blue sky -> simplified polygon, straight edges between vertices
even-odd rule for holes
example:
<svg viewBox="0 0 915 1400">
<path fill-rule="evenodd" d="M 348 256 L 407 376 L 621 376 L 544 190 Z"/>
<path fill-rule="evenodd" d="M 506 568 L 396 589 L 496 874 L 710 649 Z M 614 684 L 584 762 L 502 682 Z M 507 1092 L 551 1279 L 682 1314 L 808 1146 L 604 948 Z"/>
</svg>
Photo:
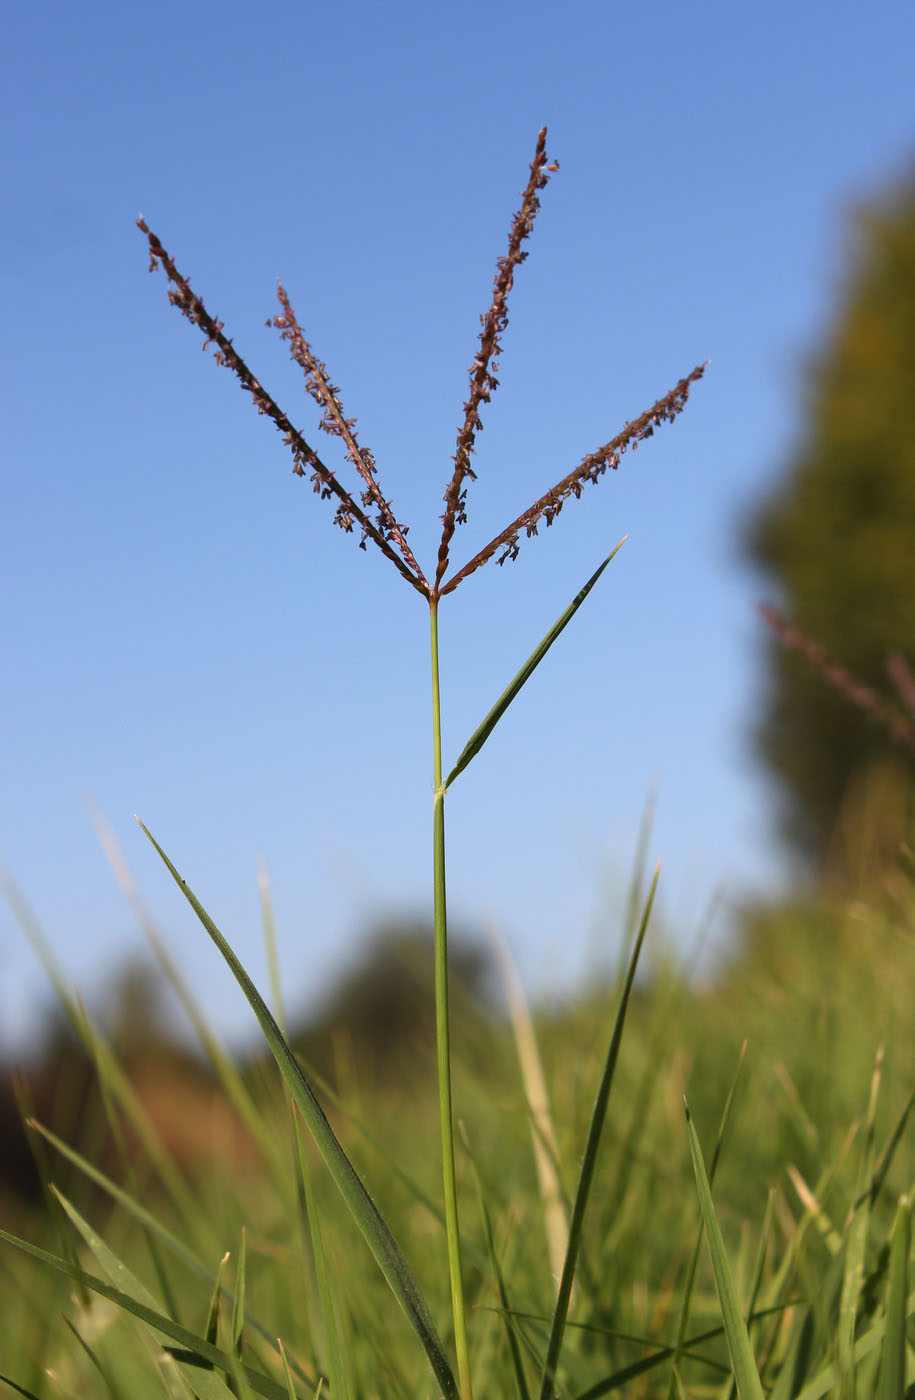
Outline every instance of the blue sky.
<svg viewBox="0 0 915 1400">
<path fill-rule="evenodd" d="M 664 858 L 663 917 L 684 940 L 721 880 L 734 900 L 781 888 L 791 865 L 772 837 L 772 796 L 748 746 L 760 685 L 759 584 L 739 557 L 739 524 L 783 468 L 803 421 L 802 365 L 829 326 L 841 280 L 848 208 L 908 170 L 915 151 L 915 14 L 909 4 L 543 3 L 235 4 L 36 4 L 8 14 L 2 92 L 3 511 L 0 853 L 72 977 L 90 995 L 142 944 L 88 819 L 88 800 L 105 810 L 150 905 L 222 1031 L 243 1036 L 248 1012 L 131 817 L 140 814 L 259 977 L 263 974 L 255 858 L 270 866 L 289 1000 L 313 1004 L 376 916 L 428 907 L 431 789 L 427 619 L 422 601 L 376 552 L 361 553 L 291 468 L 281 443 L 166 301 L 162 276 L 150 277 L 135 219 L 141 210 L 261 378 L 314 441 L 317 415 L 275 332 L 267 330 L 278 275 L 360 429 L 421 561 L 431 564 L 478 324 L 541 124 L 558 161 L 513 297 L 498 392 L 485 416 L 458 563 L 702 359 L 713 362 L 681 418 L 604 479 L 501 570 L 491 564 L 441 605 L 446 761 L 460 746 L 529 651 L 621 534 L 628 544 L 448 802 L 450 899 L 455 923 L 499 922 L 535 991 L 565 986 L 616 948 L 618 903 L 647 792 L 660 785 L 652 852 Z M 10 913 L 0 909 L 0 1047 L 21 1043 L 44 1005 L 44 981 Z"/>
</svg>

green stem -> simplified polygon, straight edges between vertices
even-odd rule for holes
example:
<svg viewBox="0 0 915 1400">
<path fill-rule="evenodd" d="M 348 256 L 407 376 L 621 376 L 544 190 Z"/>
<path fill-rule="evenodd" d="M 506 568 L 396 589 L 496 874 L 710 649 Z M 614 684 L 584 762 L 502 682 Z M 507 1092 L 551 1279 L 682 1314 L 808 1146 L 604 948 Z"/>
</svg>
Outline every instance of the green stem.
<svg viewBox="0 0 915 1400">
<path fill-rule="evenodd" d="M 434 923 L 437 1062 L 445 1216 L 456 1352 L 462 1400 L 472 1400 L 468 1346 L 463 1293 L 455 1165 L 451 1084 L 448 990 L 444 809 L 442 770 L 437 599 L 430 602 L 433 722 L 434 780 L 433 821 L 434 855 Z"/>
</svg>

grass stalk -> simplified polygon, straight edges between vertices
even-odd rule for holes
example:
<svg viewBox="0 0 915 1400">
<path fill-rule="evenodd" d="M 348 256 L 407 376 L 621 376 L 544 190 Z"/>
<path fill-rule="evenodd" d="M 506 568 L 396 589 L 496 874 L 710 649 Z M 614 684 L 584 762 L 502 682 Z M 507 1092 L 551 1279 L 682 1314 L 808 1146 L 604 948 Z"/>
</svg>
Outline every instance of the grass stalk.
<svg viewBox="0 0 915 1400">
<path fill-rule="evenodd" d="M 435 1007 L 438 1089 L 446 1233 L 453 1319 L 458 1368 L 458 1381 L 462 1400 L 472 1400 L 469 1353 L 464 1302 L 457 1197 L 451 1077 L 448 986 L 444 803 L 444 789 L 442 785 L 442 753 L 437 599 L 430 602 L 430 631 L 433 726 L 433 852 Z"/>
</svg>

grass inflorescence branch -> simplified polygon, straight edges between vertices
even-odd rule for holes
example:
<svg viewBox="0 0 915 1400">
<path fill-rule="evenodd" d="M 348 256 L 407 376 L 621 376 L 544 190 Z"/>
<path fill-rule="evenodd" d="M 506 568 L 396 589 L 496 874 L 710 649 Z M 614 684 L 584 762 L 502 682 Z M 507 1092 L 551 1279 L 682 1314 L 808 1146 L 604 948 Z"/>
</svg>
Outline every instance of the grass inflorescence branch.
<svg viewBox="0 0 915 1400">
<path fill-rule="evenodd" d="M 616 469 L 626 451 L 652 436 L 657 425 L 674 420 L 686 404 L 690 388 L 703 375 L 706 365 L 700 365 L 602 447 L 586 455 L 576 467 L 527 508 L 445 582 L 455 527 L 466 520 L 467 483 L 476 478 L 470 462 L 481 425 L 481 409 L 498 386 L 497 374 L 502 335 L 508 324 L 508 302 L 516 270 L 529 254 L 522 246 L 531 233 L 543 190 L 559 163 L 547 159 L 545 127 L 539 132 L 529 178 L 511 225 L 507 253 L 498 259 L 490 306 L 481 319 L 479 347 L 469 371 L 470 387 L 457 437 L 453 472 L 446 489 L 441 539 L 433 582 L 429 581 L 407 541 L 408 527 L 398 521 L 380 486 L 374 455 L 358 442 L 355 418 L 346 417 L 339 392 L 302 331 L 282 282 L 277 285 L 281 312 L 268 321 L 288 344 L 291 356 L 304 372 L 306 390 L 322 410 L 319 428 L 340 440 L 362 483 L 358 497 L 347 490 L 261 384 L 224 333 L 223 323 L 211 315 L 142 216 L 136 222 L 148 240 L 151 270 L 160 264 L 170 283 L 169 301 L 205 333 L 204 349 L 214 344 L 216 361 L 232 370 L 260 413 L 272 419 L 292 453 L 295 474 L 309 474 L 315 490 L 324 499 L 336 498 L 335 522 L 349 534 L 358 525 L 362 549 L 370 539 L 417 591 L 433 604 L 495 556 L 499 564 L 518 556 L 521 536 L 534 537 L 542 521 L 550 526 L 570 497 L 579 498 L 586 483 L 595 482 L 609 469 Z"/>
<path fill-rule="evenodd" d="M 345 444 L 347 457 L 355 467 L 364 483 L 361 499 L 363 506 L 376 508 L 376 526 L 384 539 L 395 543 L 408 566 L 425 585 L 425 577 L 405 539 L 408 527 L 399 524 L 394 517 L 390 502 L 385 499 L 377 481 L 377 471 L 373 454 L 358 443 L 355 428 L 356 418 L 345 418 L 339 389 L 329 381 L 325 364 L 315 356 L 298 323 L 283 284 L 278 282 L 278 299 L 283 309 L 283 314 L 274 317 L 267 323 L 280 330 L 282 338 L 289 343 L 291 356 L 304 371 L 307 391 L 323 410 L 319 427 L 330 435 L 339 437 Z"/>
<path fill-rule="evenodd" d="M 223 323 L 210 315 L 200 297 L 191 290 L 189 279 L 181 274 L 159 239 L 140 216 L 136 226 L 147 236 L 151 272 L 160 264 L 173 288 L 168 293 L 170 302 L 191 322 L 204 331 L 204 350 L 215 344 L 215 359 L 234 373 L 243 389 L 249 393 L 259 413 L 271 418 L 292 453 L 295 473 L 303 477 L 310 470 L 314 489 L 323 499 L 338 498 L 335 522 L 349 534 L 355 521 L 362 529 L 362 546 L 369 537 L 418 591 L 427 594 L 428 586 L 395 551 L 384 536 L 321 460 L 318 454 L 263 387 L 224 333 Z"/>
<path fill-rule="evenodd" d="M 886 663 L 887 669 L 912 717 L 903 716 L 875 690 L 834 659 L 823 645 L 790 623 L 771 605 L 760 605 L 759 612 L 786 649 L 798 651 L 823 677 L 830 686 L 881 725 L 895 743 L 915 754 L 915 684 L 903 657 L 898 653 L 892 653 Z"/>
<path fill-rule="evenodd" d="M 655 428 L 665 421 L 673 421 L 685 406 L 691 385 L 705 374 L 706 363 L 698 366 L 669 392 L 638 418 L 628 423 L 616 437 L 591 454 L 586 455 L 578 466 L 535 502 L 492 540 L 440 589 L 442 595 L 451 592 L 468 576 L 501 551 L 497 562 L 501 564 L 518 556 L 521 531 L 529 537 L 536 535 L 541 520 L 550 526 L 570 495 L 579 498 L 586 482 L 596 482 L 608 468 L 616 469 L 623 455 L 630 446 L 634 451 L 640 442 L 652 436 Z"/>
<path fill-rule="evenodd" d="M 477 431 L 482 429 L 480 410 L 483 403 L 488 403 L 499 382 L 496 375 L 501 347 L 500 336 L 508 326 L 508 296 L 513 286 L 515 269 L 529 256 L 521 246 L 532 230 L 534 219 L 540 207 L 539 193 L 548 183 L 549 175 L 559 169 L 557 162 L 547 163 L 546 144 L 546 127 L 539 132 L 529 180 L 522 196 L 522 204 L 512 220 L 507 254 L 498 259 L 492 299 L 488 310 L 481 318 L 480 347 L 470 368 L 470 393 L 464 408 L 464 418 L 458 432 L 454 471 L 444 497 L 446 506 L 435 580 L 437 589 L 448 567 L 450 544 L 456 525 L 466 521 L 466 479 L 476 480 L 470 464 Z"/>
</svg>

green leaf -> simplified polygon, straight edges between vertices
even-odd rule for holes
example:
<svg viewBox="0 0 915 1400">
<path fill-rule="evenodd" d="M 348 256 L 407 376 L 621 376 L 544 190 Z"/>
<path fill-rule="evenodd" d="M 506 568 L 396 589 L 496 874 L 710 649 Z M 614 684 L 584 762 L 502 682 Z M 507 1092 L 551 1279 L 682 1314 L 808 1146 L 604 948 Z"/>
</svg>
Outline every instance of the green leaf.
<svg viewBox="0 0 915 1400">
<path fill-rule="evenodd" d="M 831 1362 L 797 1394 L 796 1400 L 820 1400 L 824 1396 L 837 1393 L 842 1373 L 838 1365 Z M 875 1349 L 881 1347 L 886 1333 L 886 1319 L 882 1316 L 872 1327 L 857 1338 L 854 1347 L 854 1362 L 858 1364 L 872 1355 Z M 915 1293 L 911 1293 L 905 1304 L 905 1320 L 915 1317 Z"/>
<path fill-rule="evenodd" d="M 565 1330 L 575 1270 L 581 1243 L 586 1207 L 592 1183 L 598 1150 L 620 1047 L 626 1015 L 639 957 L 648 925 L 660 873 L 660 864 L 655 870 L 634 944 L 616 1015 L 606 1059 L 592 1114 L 576 1193 L 570 1218 L 568 1244 L 555 1307 L 541 1381 L 540 1400 L 550 1400 L 555 1391 L 555 1375 Z"/>
<path fill-rule="evenodd" d="M 330 1383 L 331 1394 L 341 1400 L 348 1400 L 349 1391 L 346 1380 L 346 1371 L 336 1323 L 334 1291 L 326 1261 L 322 1232 L 309 1169 L 299 1114 L 293 1105 L 294 1127 L 298 1162 L 304 1197 L 306 1218 L 311 1245 L 318 1288 L 319 1302 L 324 1338 L 325 1362 Z"/>
<path fill-rule="evenodd" d="M 687 1271 L 681 1308 L 676 1347 L 673 1358 L 671 1380 L 667 1400 L 674 1400 L 678 1375 L 689 1322 L 693 1291 L 702 1244 L 703 1226 L 700 1221 L 700 1227 Z M 721 1117 L 709 1172 L 709 1183 L 714 1182 L 723 1144 L 726 1129 L 747 1049 L 747 1041 L 744 1040 L 738 1057 L 738 1061 Z"/>
<path fill-rule="evenodd" d="M 910 1229 L 910 1212 L 908 1198 L 904 1196 L 900 1200 L 891 1238 L 889 1279 L 886 1309 L 886 1334 L 884 1343 L 878 1400 L 897 1400 L 905 1391 L 906 1357 L 906 1337 L 905 1330 Z"/>
<path fill-rule="evenodd" d="M 74 1149 L 70 1147 L 47 1128 L 31 1118 L 28 1124 L 90 1180 L 117 1202 L 146 1229 L 154 1232 L 166 1244 L 170 1251 L 207 1284 L 227 1295 L 227 1290 L 219 1286 L 224 1260 L 219 1267 L 218 1273 L 215 1277 L 201 1259 L 156 1217 Z M 272 1333 L 249 1312 L 246 1319 L 249 1329 L 256 1331 L 268 1344 L 275 1347 L 276 1343 Z M 316 1383 L 309 1374 L 293 1363 L 301 1380 L 311 1387 Z M 75 1255 L 71 1259 L 71 1263 L 77 1263 Z M 207 1340 L 216 1342 L 216 1335 Z M 56 1201 L 55 1206 L 62 1210 Z"/>
<path fill-rule="evenodd" d="M 216 1371 L 201 1363 L 199 1359 L 191 1354 L 181 1352 L 173 1348 L 167 1348 L 166 1352 L 170 1360 L 178 1366 L 181 1376 L 199 1400 L 237 1400 L 236 1396 L 227 1384 Z"/>
<path fill-rule="evenodd" d="M 100 1356 L 96 1351 L 86 1340 L 71 1320 L 63 1314 L 63 1321 L 101 1378 L 111 1400 L 119 1400 L 119 1392 Z"/>
<path fill-rule="evenodd" d="M 212 1344 L 216 1344 L 218 1340 L 219 1310 L 219 1304 L 222 1291 L 222 1277 L 225 1266 L 230 1256 L 227 1251 L 219 1263 L 211 1295 L 205 1332 L 206 1340 Z"/>
<path fill-rule="evenodd" d="M 722 1237 L 712 1202 L 711 1192 L 699 1141 L 687 1105 L 686 1118 L 690 1151 L 696 1180 L 702 1218 L 710 1252 L 722 1316 L 736 1384 L 741 1400 L 764 1400 L 764 1394 L 756 1367 L 747 1329 L 730 1272 Z"/>
<path fill-rule="evenodd" d="M 105 1243 L 97 1233 L 56 1187 L 51 1187 L 67 1215 L 106 1274 L 119 1291 L 126 1294 L 137 1302 L 151 1309 L 160 1310 L 161 1305 L 149 1291 L 136 1277 L 127 1266 Z"/>
<path fill-rule="evenodd" d="M 441 1342 L 425 1302 L 396 1241 L 336 1137 L 311 1086 L 267 1006 L 227 941 L 147 828 L 136 819 L 231 970 L 256 1015 L 269 1048 L 345 1202 L 393 1292 L 418 1335 L 438 1381 L 449 1400 L 457 1395 L 457 1386 Z"/>
<path fill-rule="evenodd" d="M 140 1302 L 130 1295 L 58 1257 L 0 1228 L 0 1238 L 42 1263 L 51 1267 L 117 1305 L 156 1331 L 176 1342 L 200 1361 L 225 1371 L 231 1371 L 234 1358 L 228 1353 L 214 1346 L 159 1311 Z M 266 1400 L 287 1400 L 286 1390 L 269 1377 L 249 1366 L 243 1366 L 243 1370 L 249 1386 Z"/>
<path fill-rule="evenodd" d="M 522 1359 L 517 1326 L 513 1315 L 503 1272 L 496 1248 L 492 1223 L 479 1170 L 470 1148 L 466 1132 L 462 1123 L 461 1128 L 464 1147 L 469 1160 L 477 1191 L 487 1248 L 498 1291 L 502 1321 L 506 1329 L 517 1393 L 519 1400 L 530 1400 L 529 1392 Z"/>
<path fill-rule="evenodd" d="M 0 1381 L 24 1397 L 28 1400 L 39 1400 L 35 1393 L 22 1386 L 7 1376 L 0 1374 Z"/>
<path fill-rule="evenodd" d="M 245 1316 L 246 1260 L 247 1256 L 246 1239 L 246 1229 L 242 1226 L 241 1235 L 241 1241 L 236 1272 L 236 1284 L 233 1304 L 232 1327 L 232 1350 L 234 1355 L 241 1357 L 243 1346 L 243 1335 Z"/>
<path fill-rule="evenodd" d="M 845 1247 L 845 1264 L 840 1298 L 837 1337 L 837 1359 L 843 1382 L 843 1391 L 847 1384 L 849 1395 L 855 1395 L 855 1338 L 859 1306 L 864 1278 L 864 1267 L 872 1210 L 872 1196 L 869 1188 L 875 1177 L 875 1146 L 874 1135 L 877 1103 L 881 1081 L 884 1052 L 881 1046 L 877 1054 L 866 1111 L 864 1153 L 859 1172 L 859 1193 L 846 1234 Z"/>
<path fill-rule="evenodd" d="M 444 788 L 448 788 L 457 776 L 466 768 L 482 747 L 507 709 L 586 598 L 625 541 L 625 536 L 594 573 L 540 643 L 472 735 L 445 781 Z"/>
<path fill-rule="evenodd" d="M 281 1358 L 287 1387 L 289 1400 L 297 1400 L 292 1377 L 284 1346 L 281 1339 L 277 1338 L 277 1343 Z M 318 1389 L 320 1392 L 321 1384 L 321 1380 L 318 1381 Z"/>
</svg>

